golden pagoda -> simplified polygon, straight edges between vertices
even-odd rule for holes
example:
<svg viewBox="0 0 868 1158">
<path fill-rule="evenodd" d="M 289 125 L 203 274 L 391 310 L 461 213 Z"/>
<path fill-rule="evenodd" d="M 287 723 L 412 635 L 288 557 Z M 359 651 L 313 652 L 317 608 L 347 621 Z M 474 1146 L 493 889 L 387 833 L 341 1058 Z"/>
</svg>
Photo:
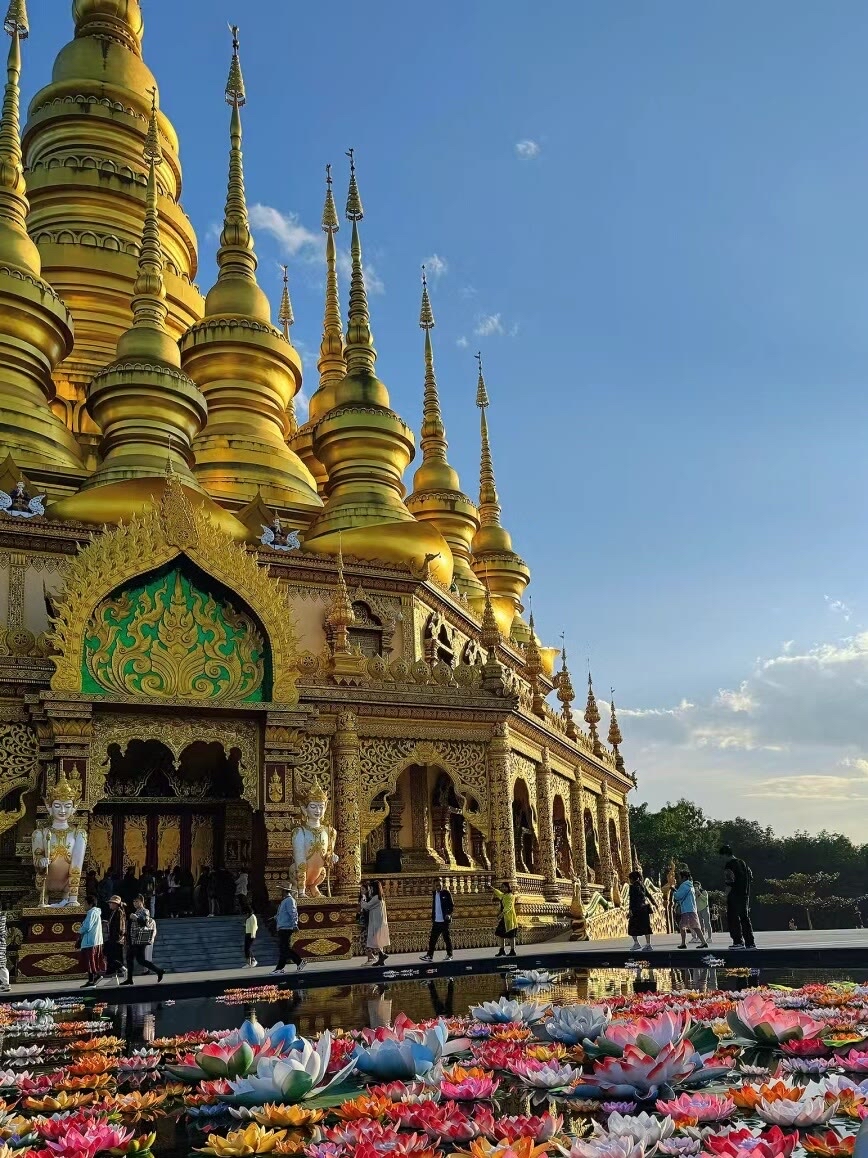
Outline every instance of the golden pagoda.
<svg viewBox="0 0 868 1158">
<path fill-rule="evenodd" d="M 423 271 L 420 458 L 407 493 L 416 440 L 378 377 L 361 246 L 362 205 L 353 150 L 349 151 L 350 278 L 346 324 L 342 324 L 336 236 L 339 225 L 329 167 L 323 216 L 325 289 L 318 377 L 306 418 L 294 410 L 303 370 L 293 343 L 292 265 L 286 267 L 276 315 L 259 283 L 243 174 L 241 113 L 247 99 L 235 27 L 228 78 L 229 172 L 215 282 L 204 301 L 196 289 L 197 238 L 180 204 L 179 144 L 143 55 L 144 31 L 140 0 L 73 0 L 70 35 L 20 134 L 21 45 L 30 30 L 24 0 L 12 0 L 4 26 L 11 39 L 0 128 L 0 742 L 7 756 L 0 783 L 0 878 L 25 932 L 19 971 L 29 977 L 76 973 L 75 907 L 44 920 L 28 848 L 54 785 L 77 797 L 76 821 L 87 834 L 86 870 L 244 868 L 259 912 L 272 907 L 289 872 L 293 834 L 308 799 L 328 796 L 328 824 L 338 832 L 329 896 L 301 898 L 298 947 L 315 958 L 350 956 L 357 946 L 356 899 L 362 874 L 378 874 L 388 894 L 393 948 L 416 949 L 428 934 L 431 883 L 444 875 L 456 896 L 456 943 L 487 945 L 493 881 L 513 883 L 527 940 L 538 941 L 570 931 L 580 889 L 586 935 L 611 937 L 625 924 L 617 899 L 632 860 L 627 801 L 630 788 L 613 701 L 606 747 L 590 680 L 584 731 L 576 721 L 565 650 L 544 646 L 522 606 L 530 575 L 501 520 L 488 421 L 489 398 L 479 354 L 480 484 L 478 507 L 464 491 L 449 457 L 432 337 L 435 316 Z M 450 421 L 471 422 L 472 398 Z"/>
</svg>

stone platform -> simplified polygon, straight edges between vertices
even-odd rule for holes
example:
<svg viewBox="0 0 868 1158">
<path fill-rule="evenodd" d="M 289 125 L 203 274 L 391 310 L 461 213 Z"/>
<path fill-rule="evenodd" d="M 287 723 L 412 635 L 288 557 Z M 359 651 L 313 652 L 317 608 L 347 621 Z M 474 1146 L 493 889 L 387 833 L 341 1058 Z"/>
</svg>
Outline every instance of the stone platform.
<svg viewBox="0 0 868 1158">
<path fill-rule="evenodd" d="M 726 965 L 759 969 L 831 969 L 868 982 L 868 929 L 757 932 L 758 950 L 727 951 L 728 937 L 719 934 L 709 950 L 677 950 L 677 936 L 656 936 L 654 953 L 630 954 L 628 938 L 588 942 L 551 941 L 547 943 L 520 946 L 514 962 L 520 969 L 622 968 L 626 961 L 639 957 L 657 968 L 703 969 L 706 954 L 724 959 Z M 304 989 L 382 982 L 417 978 L 421 980 L 493 971 L 505 961 L 494 957 L 494 948 L 458 950 L 452 962 L 445 962 L 441 951 L 433 965 L 420 961 L 418 953 L 390 955 L 384 967 L 366 967 L 361 959 L 324 961 L 310 960 L 302 975 Z M 159 986 L 151 977 L 138 978 L 134 987 L 115 989 L 114 985 L 102 984 L 96 993 L 111 993 L 112 1003 L 155 1001 L 217 995 L 231 989 L 276 981 L 287 989 L 301 989 L 294 970 L 274 979 L 267 968 L 251 970 L 245 968 L 168 974 Z M 64 980 L 38 983 L 27 977 L 13 985 L 13 999 L 81 993 L 77 983 Z"/>
</svg>

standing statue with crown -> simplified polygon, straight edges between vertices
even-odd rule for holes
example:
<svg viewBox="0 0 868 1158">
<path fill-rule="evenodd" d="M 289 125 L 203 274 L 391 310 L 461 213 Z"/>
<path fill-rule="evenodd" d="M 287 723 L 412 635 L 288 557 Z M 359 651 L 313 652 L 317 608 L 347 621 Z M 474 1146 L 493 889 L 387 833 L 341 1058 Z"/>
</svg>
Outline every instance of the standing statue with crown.
<svg viewBox="0 0 868 1158">
<path fill-rule="evenodd" d="M 77 903 L 88 836 L 83 830 L 70 824 L 78 803 L 77 795 L 62 772 L 53 787 L 46 794 L 45 803 L 49 816 L 49 822 L 34 831 L 32 837 L 32 852 L 41 907 L 64 907 Z"/>
<path fill-rule="evenodd" d="M 329 797 L 318 782 L 302 804 L 303 821 L 295 827 L 292 833 L 293 862 L 290 868 L 290 879 L 295 884 L 299 898 L 323 898 L 321 887 L 325 882 L 327 895 L 331 896 L 330 883 L 331 870 L 339 858 L 335 854 L 336 830 L 323 824 Z"/>
</svg>

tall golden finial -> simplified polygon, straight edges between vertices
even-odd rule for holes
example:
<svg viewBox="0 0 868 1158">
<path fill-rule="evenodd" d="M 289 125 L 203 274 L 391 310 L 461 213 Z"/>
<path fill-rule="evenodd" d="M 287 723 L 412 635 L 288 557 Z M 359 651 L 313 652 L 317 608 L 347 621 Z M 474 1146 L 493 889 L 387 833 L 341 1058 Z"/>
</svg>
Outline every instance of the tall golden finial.
<svg viewBox="0 0 868 1158">
<path fill-rule="evenodd" d="M 610 689 L 611 694 L 610 709 L 610 721 L 607 739 L 613 750 L 616 766 L 619 770 L 624 771 L 624 762 L 620 752 L 620 746 L 623 740 L 617 718 L 614 697 L 614 688 Z"/>
<path fill-rule="evenodd" d="M 602 749 L 598 733 L 597 726 L 600 721 L 600 715 L 593 689 L 592 676 L 589 669 L 588 680 L 588 693 L 584 718 L 588 725 L 594 752 L 600 754 Z"/>
<path fill-rule="evenodd" d="M 542 660 L 537 641 L 533 613 L 531 609 L 529 620 L 530 635 L 524 650 L 525 655 L 524 672 L 530 686 L 533 698 L 531 711 L 535 714 L 542 716 L 544 712 L 544 702 L 540 687 L 539 681 L 542 670 Z"/>
<path fill-rule="evenodd" d="M 480 522 L 483 527 L 500 526 L 501 509 L 497 494 L 486 414 L 486 410 L 490 403 L 484 377 L 481 351 L 475 355 L 478 365 L 478 379 L 476 405 L 480 408 L 481 418 L 480 499 L 479 504 Z"/>
<path fill-rule="evenodd" d="M 282 265 L 283 283 L 283 287 L 278 319 L 282 327 L 285 338 L 289 340 L 289 331 L 295 321 L 291 301 L 289 290 L 288 271 L 288 265 Z"/>
<path fill-rule="evenodd" d="M 347 336 L 345 351 L 348 375 L 368 375 L 373 377 L 375 373 L 376 356 L 371 329 L 358 224 L 363 218 L 364 214 L 355 174 L 354 151 L 351 147 L 347 153 L 350 163 L 350 180 L 346 208 L 346 216 L 352 223 L 351 257 L 352 267 Z"/>
<path fill-rule="evenodd" d="M 166 295 L 164 280 L 164 259 L 160 239 L 156 173 L 163 159 L 157 122 L 157 88 L 151 88 L 151 112 L 143 155 L 148 164 L 148 176 L 145 219 L 138 261 L 138 273 L 134 287 L 133 312 L 133 326 L 164 331 L 164 325 L 167 314 Z"/>
<path fill-rule="evenodd" d="M 241 108 L 247 102 L 239 55 L 239 28 L 231 24 L 233 54 L 225 93 L 226 101 L 232 108 L 230 124 L 230 155 L 228 189 L 220 248 L 217 255 L 219 270 L 218 281 L 228 278 L 242 278 L 254 282 L 257 260 L 254 250 L 246 199 L 243 168 Z"/>
<path fill-rule="evenodd" d="M 562 666 L 557 678 L 557 697 L 562 706 L 561 714 L 564 721 L 566 734 L 570 739 L 577 740 L 578 734 L 574 720 L 571 706 L 575 698 L 575 694 L 567 664 L 567 654 L 565 641 L 562 647 Z"/>
<path fill-rule="evenodd" d="M 326 234 L 326 287 L 323 331 L 318 368 L 320 375 L 320 389 L 339 381 L 346 375 L 347 365 L 344 355 L 344 339 L 340 309 L 337 269 L 337 259 L 335 235 L 339 230 L 339 222 L 332 189 L 331 164 L 326 165 L 326 193 L 321 227 Z M 319 401 L 327 403 L 324 407 L 317 404 L 312 409 L 312 418 L 324 413 L 332 401 L 325 398 Z"/>
<path fill-rule="evenodd" d="M 350 655 L 349 630 L 357 622 L 345 581 L 342 548 L 339 543 L 337 579 L 337 589 L 326 620 L 326 624 L 331 636 L 333 655 Z"/>
<path fill-rule="evenodd" d="M 421 445 L 424 463 L 434 460 L 445 463 L 448 446 L 440 404 L 438 388 L 435 374 L 431 333 L 435 323 L 429 295 L 424 264 L 422 270 L 422 298 L 420 314 L 420 326 L 425 332 L 425 377 L 423 407 L 423 420 L 421 432 Z"/>
<path fill-rule="evenodd" d="M 0 243 L 0 259 L 39 276 L 40 266 L 37 250 L 27 237 L 26 223 L 29 206 L 26 195 L 20 132 L 20 115 L 21 43 L 29 34 L 25 0 L 11 0 L 3 26 L 11 39 L 7 62 L 7 79 L 0 118 L 0 223 L 6 224 Z"/>
<path fill-rule="evenodd" d="M 493 653 L 503 640 L 494 614 L 489 587 L 485 582 L 485 599 L 484 610 L 481 622 L 481 629 L 480 640 L 482 645 L 489 653 Z"/>
</svg>

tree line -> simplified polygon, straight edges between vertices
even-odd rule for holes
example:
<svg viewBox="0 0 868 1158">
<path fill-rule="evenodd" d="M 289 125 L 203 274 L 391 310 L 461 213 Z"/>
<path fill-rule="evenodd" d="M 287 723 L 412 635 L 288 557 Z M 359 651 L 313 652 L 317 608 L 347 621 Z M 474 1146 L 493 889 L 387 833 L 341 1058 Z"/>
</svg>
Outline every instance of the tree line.
<svg viewBox="0 0 868 1158">
<path fill-rule="evenodd" d="M 844 835 L 823 831 L 815 835 L 800 831 L 790 836 L 777 836 L 771 828 L 739 816 L 731 821 L 710 819 L 698 805 L 683 798 L 652 812 L 647 804 L 630 807 L 632 840 L 646 876 L 663 882 L 669 869 L 687 867 L 714 899 L 722 900 L 723 859 L 717 854 L 720 846 L 727 843 L 753 870 L 753 913 L 760 928 L 786 928 L 792 918 L 800 928 L 861 926 L 868 913 L 868 844 L 857 845 Z"/>
</svg>

